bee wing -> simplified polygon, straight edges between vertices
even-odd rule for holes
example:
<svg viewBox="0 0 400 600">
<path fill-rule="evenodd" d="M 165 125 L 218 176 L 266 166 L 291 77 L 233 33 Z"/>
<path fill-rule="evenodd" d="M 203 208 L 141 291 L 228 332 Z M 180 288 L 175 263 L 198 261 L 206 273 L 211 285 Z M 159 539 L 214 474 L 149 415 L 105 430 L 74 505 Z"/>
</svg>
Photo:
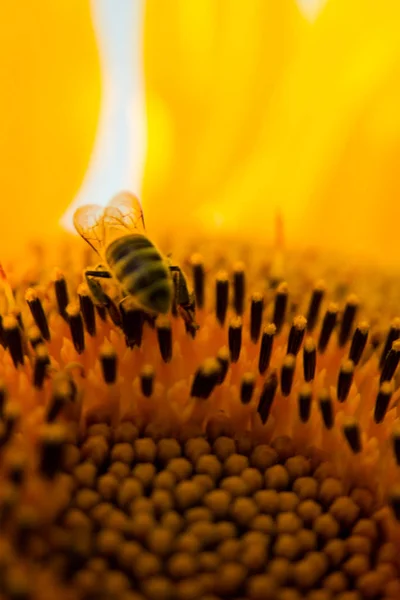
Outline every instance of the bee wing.
<svg viewBox="0 0 400 600">
<path fill-rule="evenodd" d="M 105 244 L 104 207 L 94 204 L 79 207 L 75 212 L 73 218 L 73 222 L 76 230 L 82 237 L 97 253 L 101 254 Z"/>
<path fill-rule="evenodd" d="M 104 210 L 104 221 L 105 227 L 121 231 L 121 233 L 132 233 L 145 234 L 145 228 L 143 212 L 141 205 L 137 197 L 129 192 L 122 192 L 114 196 Z"/>
</svg>

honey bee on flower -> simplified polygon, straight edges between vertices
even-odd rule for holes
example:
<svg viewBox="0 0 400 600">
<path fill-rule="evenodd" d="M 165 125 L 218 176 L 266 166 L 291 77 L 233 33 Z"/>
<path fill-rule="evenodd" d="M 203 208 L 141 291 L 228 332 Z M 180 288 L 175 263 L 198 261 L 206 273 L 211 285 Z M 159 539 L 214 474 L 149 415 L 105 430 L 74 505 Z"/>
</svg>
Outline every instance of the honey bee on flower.
<svg viewBox="0 0 400 600">
<path fill-rule="evenodd" d="M 85 278 L 91 292 L 97 301 L 107 306 L 110 300 L 98 280 L 103 278 L 112 279 L 116 282 L 121 292 L 122 298 L 120 304 L 128 297 L 133 298 L 138 307 L 152 316 L 169 313 L 174 301 L 178 311 L 185 323 L 187 330 L 194 336 L 198 326 L 195 320 L 195 305 L 194 294 L 189 291 L 185 275 L 179 266 L 163 256 L 146 234 L 142 208 L 137 197 L 128 192 L 121 192 L 114 197 L 105 208 L 97 205 L 85 205 L 75 211 L 73 220 L 76 230 L 89 245 L 98 253 L 102 260 L 101 264 L 85 270 Z"/>
</svg>

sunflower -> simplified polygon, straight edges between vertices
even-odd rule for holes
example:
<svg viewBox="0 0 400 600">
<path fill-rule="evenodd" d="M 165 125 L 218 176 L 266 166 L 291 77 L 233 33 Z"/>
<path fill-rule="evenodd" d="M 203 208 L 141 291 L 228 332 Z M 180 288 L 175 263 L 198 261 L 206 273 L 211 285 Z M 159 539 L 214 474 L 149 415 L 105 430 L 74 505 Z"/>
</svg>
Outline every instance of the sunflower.
<svg viewBox="0 0 400 600">
<path fill-rule="evenodd" d="M 217 600 L 221 598 L 261 600 L 393 600 L 400 597 L 400 486 L 400 424 L 398 419 L 400 342 L 399 294 L 395 269 L 395 157 L 398 142 L 396 96 L 399 9 L 395 3 L 329 1 L 311 24 L 292 1 L 160 3 L 146 1 L 144 57 L 149 141 L 142 196 L 148 232 L 185 272 L 195 295 L 198 330 L 191 328 L 176 300 L 168 317 L 151 318 L 129 299 L 119 307 L 112 286 L 106 287 L 107 307 L 97 303 L 82 278 L 82 271 L 96 259 L 81 241 L 72 237 L 51 246 L 39 246 L 26 263 L 11 262 L 0 273 L 0 597 L 7 599 Z M 87 19 L 81 37 L 89 43 Z M 72 195 L 68 186 L 58 208 Z M 72 171 L 67 185 L 77 185 Z"/>
</svg>

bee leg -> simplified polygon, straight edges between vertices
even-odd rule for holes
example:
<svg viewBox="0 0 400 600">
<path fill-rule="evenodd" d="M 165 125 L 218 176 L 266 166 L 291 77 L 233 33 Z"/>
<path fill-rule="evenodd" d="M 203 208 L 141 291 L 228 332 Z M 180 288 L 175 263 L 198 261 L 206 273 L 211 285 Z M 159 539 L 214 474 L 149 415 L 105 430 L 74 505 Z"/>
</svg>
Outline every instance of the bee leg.
<svg viewBox="0 0 400 600">
<path fill-rule="evenodd" d="M 182 271 L 178 266 L 170 265 L 169 268 L 174 286 L 175 297 L 175 301 L 177 305 L 185 305 L 190 303 L 190 296 L 187 285 L 185 276 L 183 275 Z"/>
<path fill-rule="evenodd" d="M 178 316 L 178 305 L 184 301 L 185 284 L 180 268 L 176 266 L 170 264 L 169 267 L 173 284 L 174 291 L 173 295 L 171 311 L 174 317 Z"/>
<path fill-rule="evenodd" d="M 195 319 L 195 298 L 194 293 L 190 293 L 187 286 L 186 279 L 179 266 L 171 265 L 168 267 L 170 269 L 174 286 L 174 297 L 172 309 L 173 314 L 179 314 L 184 322 L 186 331 L 194 338 L 199 327 Z"/>
<path fill-rule="evenodd" d="M 92 269 L 87 269 L 85 272 L 86 275 L 99 278 L 112 278 L 112 276 L 110 272 L 105 269 L 102 265 L 98 266 L 91 270 Z"/>
<path fill-rule="evenodd" d="M 186 306 L 178 305 L 178 311 L 184 322 L 186 331 L 188 333 L 194 338 L 195 338 L 197 330 L 200 328 L 198 324 L 195 319 L 195 310 L 190 306 Z"/>
<path fill-rule="evenodd" d="M 122 321 L 121 314 L 119 309 L 112 299 L 107 295 L 105 294 L 107 301 L 105 305 L 109 313 L 111 319 L 116 326 L 121 327 L 122 323 Z"/>
<path fill-rule="evenodd" d="M 84 274 L 86 282 L 93 297 L 101 303 L 106 305 L 107 300 L 108 296 L 104 291 L 100 283 L 97 279 L 102 277 L 101 271 L 91 270 L 86 270 Z M 107 278 L 111 277 L 109 273 Z"/>
<path fill-rule="evenodd" d="M 93 270 L 87 270 L 85 273 L 85 279 L 92 295 L 98 302 L 106 307 L 113 322 L 116 326 L 120 326 L 121 322 L 121 318 L 120 311 L 108 294 L 106 294 L 97 278 L 111 278 L 111 274 L 107 271 Z"/>
<path fill-rule="evenodd" d="M 176 317 L 178 316 L 178 309 L 177 294 L 177 290 L 179 274 L 175 271 L 172 272 L 172 277 L 173 287 L 174 291 L 172 299 L 171 311 L 173 316 Z"/>
</svg>

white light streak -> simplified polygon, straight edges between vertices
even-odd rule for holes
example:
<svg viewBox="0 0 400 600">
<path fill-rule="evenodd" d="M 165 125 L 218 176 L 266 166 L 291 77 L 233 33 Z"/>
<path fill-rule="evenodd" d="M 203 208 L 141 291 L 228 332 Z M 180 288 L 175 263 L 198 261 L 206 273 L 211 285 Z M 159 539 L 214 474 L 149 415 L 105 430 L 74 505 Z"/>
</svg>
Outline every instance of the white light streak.
<svg viewBox="0 0 400 600">
<path fill-rule="evenodd" d="M 92 13 L 99 51 L 102 77 L 102 102 L 97 135 L 88 170 L 78 194 L 62 218 L 60 223 L 68 230 L 73 231 L 72 216 L 78 206 L 91 203 L 104 205 L 118 192 L 125 188 L 137 194 L 140 189 L 145 147 L 145 129 L 142 68 L 143 0 L 92 0 Z"/>
</svg>

